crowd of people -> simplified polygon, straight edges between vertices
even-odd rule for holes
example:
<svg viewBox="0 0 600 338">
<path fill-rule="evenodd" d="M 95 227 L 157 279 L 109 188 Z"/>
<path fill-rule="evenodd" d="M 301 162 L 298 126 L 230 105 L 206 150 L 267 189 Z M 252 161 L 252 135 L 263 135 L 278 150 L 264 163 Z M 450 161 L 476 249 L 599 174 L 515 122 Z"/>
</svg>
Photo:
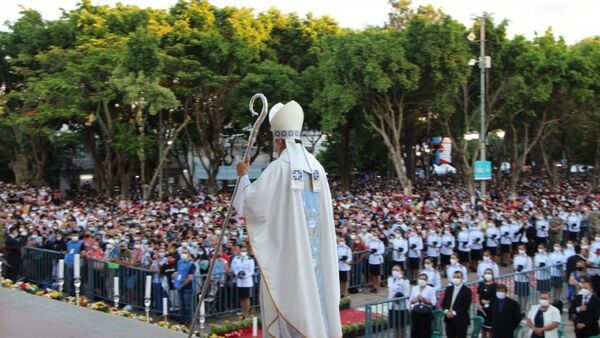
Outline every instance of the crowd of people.
<svg viewBox="0 0 600 338">
<path fill-rule="evenodd" d="M 592 229 L 600 208 L 600 196 L 585 176 L 563 176 L 560 187 L 552 187 L 537 177 L 527 176 L 514 195 L 500 185 L 491 188 L 489 197 L 484 200 L 471 197 L 452 177 L 438 177 L 417 186 L 411 195 L 402 194 L 398 185 L 376 177 L 358 177 L 350 189 L 342 189 L 337 182 L 332 182 L 334 216 L 338 238 L 339 270 L 342 298 L 353 292 L 350 281 L 358 275 L 366 278 L 373 293 L 380 292 L 383 276 L 387 276 L 388 298 L 408 297 L 408 304 L 393 304 L 390 311 L 410 311 L 413 330 L 426 330 L 431 308 L 436 306 L 435 293 L 451 285 L 458 290 L 468 279 L 469 271 L 474 272 L 480 282 L 478 307 L 486 319 L 484 327 L 490 335 L 494 325 L 493 312 L 514 311 L 504 300 L 508 291 L 513 293 L 525 309 L 531 285 L 526 273 L 535 268 L 536 286 L 545 298 L 559 299 L 564 280 L 569 284 L 568 300 L 576 306 L 573 319 L 591 309 L 580 297 L 595 272 L 589 267 L 600 264 L 600 234 Z M 152 285 L 162 293 L 177 289 L 183 322 L 189 322 L 194 307 L 192 293 L 199 292 L 198 277 L 207 273 L 230 201 L 229 193 L 208 194 L 205 190 L 191 197 L 171 197 L 163 201 L 140 201 L 103 197 L 88 193 L 84 196 L 64 197 L 48 189 L 0 183 L 0 209 L 5 232 L 4 254 L 7 265 L 4 271 L 7 278 L 19 279 L 20 248 L 24 246 L 65 252 L 65 264 L 72 266 L 74 253 L 86 258 L 145 268 L 157 273 Z M 256 284 L 258 275 L 241 217 L 235 217 L 225 229 L 225 240 L 214 272 L 237 285 L 244 317 L 249 313 L 251 290 Z M 466 295 L 445 289 L 450 298 L 441 304 L 457 337 L 463 337 L 461 325 L 465 322 L 457 300 Z M 502 266 L 509 267 L 517 272 L 514 291 L 494 282 Z M 407 320 L 391 317 L 394 325 L 400 327 L 407 325 Z M 531 321 L 535 332 L 540 321 L 536 312 Z M 537 305 L 544 309 L 544 301 Z"/>
</svg>

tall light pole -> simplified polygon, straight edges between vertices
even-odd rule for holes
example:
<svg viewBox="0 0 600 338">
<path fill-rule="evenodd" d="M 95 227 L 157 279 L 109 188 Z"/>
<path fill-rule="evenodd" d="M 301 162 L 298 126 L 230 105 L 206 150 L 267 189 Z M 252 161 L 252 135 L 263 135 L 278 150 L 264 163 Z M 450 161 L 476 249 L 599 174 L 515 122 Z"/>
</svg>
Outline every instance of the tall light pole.
<svg viewBox="0 0 600 338">
<path fill-rule="evenodd" d="M 479 59 L 480 75 L 480 122 L 481 120 L 479 141 L 480 143 L 480 161 L 486 161 L 486 148 L 485 125 L 485 120 L 486 116 L 485 111 L 485 74 L 487 66 L 486 64 L 485 49 L 485 26 L 486 14 L 484 13 L 480 18 L 480 55 Z M 486 188 L 486 180 L 481 180 L 481 195 L 482 199 L 485 199 L 487 195 Z"/>
</svg>

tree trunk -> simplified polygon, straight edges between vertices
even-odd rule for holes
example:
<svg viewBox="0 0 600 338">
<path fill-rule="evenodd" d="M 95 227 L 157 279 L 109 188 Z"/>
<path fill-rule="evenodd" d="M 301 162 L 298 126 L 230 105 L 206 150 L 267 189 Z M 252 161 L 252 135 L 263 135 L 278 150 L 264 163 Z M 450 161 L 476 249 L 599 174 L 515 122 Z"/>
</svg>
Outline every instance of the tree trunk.
<svg viewBox="0 0 600 338">
<path fill-rule="evenodd" d="M 16 184 L 19 185 L 29 183 L 31 179 L 31 174 L 28 163 L 29 163 L 28 157 L 24 154 L 20 153 L 16 153 L 14 160 L 9 163 L 10 167 L 13 172 L 15 179 Z"/>
<path fill-rule="evenodd" d="M 546 170 L 546 174 L 547 174 L 549 179 L 552 186 L 557 187 L 559 183 L 558 176 L 556 172 L 556 168 L 554 164 L 554 162 L 549 156 L 546 151 L 544 143 L 544 140 L 542 140 L 539 145 L 540 151 L 541 156 Z"/>
<path fill-rule="evenodd" d="M 339 155 L 339 167 L 340 183 L 343 188 L 346 189 L 350 188 L 352 183 L 353 159 L 353 153 L 352 149 L 353 137 L 351 129 L 347 125 L 342 133 L 342 137 L 341 146 L 342 150 Z"/>
<path fill-rule="evenodd" d="M 595 166 L 594 170 L 595 174 L 594 176 L 595 184 L 597 188 L 600 188 L 600 132 L 597 136 L 595 154 Z"/>
</svg>

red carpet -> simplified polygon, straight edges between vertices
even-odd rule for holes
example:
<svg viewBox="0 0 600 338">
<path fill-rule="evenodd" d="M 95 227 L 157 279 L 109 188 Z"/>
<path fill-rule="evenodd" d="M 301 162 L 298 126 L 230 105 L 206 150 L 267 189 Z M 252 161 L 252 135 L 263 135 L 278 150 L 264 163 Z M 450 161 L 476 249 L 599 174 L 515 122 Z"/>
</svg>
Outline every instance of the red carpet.
<svg viewBox="0 0 600 338">
<path fill-rule="evenodd" d="M 353 323 L 357 323 L 365 320 L 365 315 L 363 311 L 358 311 L 354 309 L 343 309 L 340 313 L 342 325 Z M 242 330 L 241 335 L 233 335 L 230 337 L 248 338 L 252 338 L 252 327 L 247 328 Z M 260 329 L 258 331 L 258 337 L 262 337 L 262 333 Z"/>
</svg>

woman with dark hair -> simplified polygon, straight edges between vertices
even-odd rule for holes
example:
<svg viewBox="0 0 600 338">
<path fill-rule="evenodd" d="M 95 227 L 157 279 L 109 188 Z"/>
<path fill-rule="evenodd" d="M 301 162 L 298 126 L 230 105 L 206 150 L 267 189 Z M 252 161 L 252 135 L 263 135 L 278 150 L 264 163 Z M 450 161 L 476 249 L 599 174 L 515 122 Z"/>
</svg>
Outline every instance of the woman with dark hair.
<svg viewBox="0 0 600 338">
<path fill-rule="evenodd" d="M 408 280 L 404 278 L 404 272 L 401 265 L 394 265 L 390 276 L 387 281 L 388 291 L 388 300 L 396 300 L 389 303 L 388 312 L 389 327 L 394 329 L 394 337 L 398 338 L 403 336 L 404 327 L 408 325 L 409 323 L 408 303 L 406 298 L 409 296 L 410 285 Z"/>
<path fill-rule="evenodd" d="M 479 283 L 477 292 L 478 296 L 478 308 L 477 315 L 484 318 L 484 322 L 482 328 L 482 338 L 492 338 L 492 319 L 491 302 L 496 298 L 497 285 L 495 281 L 493 272 L 491 268 L 487 268 L 484 272 L 483 276 L 483 280 Z"/>
<path fill-rule="evenodd" d="M 436 295 L 434 289 L 428 283 L 428 278 L 427 274 L 421 273 L 418 278 L 417 285 L 412 287 L 409 301 L 411 308 L 411 337 L 431 337 L 432 321 L 432 311 L 437 303 Z"/>
</svg>

